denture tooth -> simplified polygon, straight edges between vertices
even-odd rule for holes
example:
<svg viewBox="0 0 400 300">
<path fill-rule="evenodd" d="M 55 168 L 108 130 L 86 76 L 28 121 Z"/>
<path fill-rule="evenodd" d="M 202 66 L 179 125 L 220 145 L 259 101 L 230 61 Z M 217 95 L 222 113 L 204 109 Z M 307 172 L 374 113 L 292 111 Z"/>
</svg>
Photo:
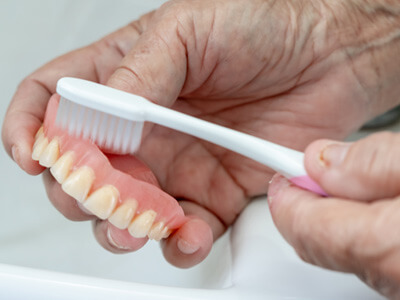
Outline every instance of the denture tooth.
<svg viewBox="0 0 400 300">
<path fill-rule="evenodd" d="M 136 200 L 134 199 L 126 199 L 123 204 L 116 209 L 108 219 L 108 221 L 116 227 L 120 229 L 126 229 L 129 225 L 132 219 L 135 214 L 138 204 Z"/>
<path fill-rule="evenodd" d="M 59 157 L 59 145 L 58 141 L 55 137 L 47 146 L 44 150 L 40 156 L 39 160 L 39 164 L 48 168 L 55 164 L 55 163 Z"/>
<path fill-rule="evenodd" d="M 65 181 L 68 176 L 73 165 L 74 159 L 74 155 L 72 151 L 68 151 L 60 157 L 50 169 L 50 171 L 53 176 L 57 181 L 57 182 L 61 184 Z"/>
<path fill-rule="evenodd" d="M 110 185 L 106 185 L 94 191 L 84 202 L 83 206 L 92 213 L 102 220 L 106 219 L 110 216 L 114 209 L 116 205 L 119 198 L 119 192 L 114 186 Z"/>
<path fill-rule="evenodd" d="M 46 147 L 47 147 L 49 143 L 47 138 L 42 133 L 35 142 L 33 146 L 32 155 L 32 159 L 37 161 L 39 160 L 41 155 L 44 151 Z"/>
<path fill-rule="evenodd" d="M 44 130 L 42 125 L 38 130 L 35 135 L 35 141 L 40 137 L 38 136 L 44 135 Z"/>
<path fill-rule="evenodd" d="M 172 231 L 167 227 L 164 227 L 164 228 L 161 233 L 160 236 L 161 234 L 162 238 L 168 238 Z"/>
<path fill-rule="evenodd" d="M 154 239 L 152 240 L 160 241 L 163 237 L 163 231 L 166 227 L 165 228 L 164 222 L 158 222 L 154 224 L 149 231 L 148 234 L 149 239 Z"/>
<path fill-rule="evenodd" d="M 62 188 L 66 193 L 80 202 L 83 202 L 86 198 L 89 192 L 94 181 L 95 177 L 94 171 L 90 167 L 84 166 L 71 173 L 63 183 Z"/>
<path fill-rule="evenodd" d="M 156 217 L 156 213 L 152 210 L 147 210 L 135 217 L 131 224 L 129 225 L 128 230 L 131 235 L 136 238 L 141 238 L 146 237 L 146 236 L 151 228 Z"/>
</svg>

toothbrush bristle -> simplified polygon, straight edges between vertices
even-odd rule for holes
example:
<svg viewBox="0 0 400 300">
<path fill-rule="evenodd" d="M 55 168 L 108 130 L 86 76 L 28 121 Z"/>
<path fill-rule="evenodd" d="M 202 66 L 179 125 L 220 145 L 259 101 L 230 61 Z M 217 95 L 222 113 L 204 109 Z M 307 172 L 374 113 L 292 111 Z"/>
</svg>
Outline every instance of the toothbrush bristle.
<svg viewBox="0 0 400 300">
<path fill-rule="evenodd" d="M 125 119 L 92 109 L 73 102 L 61 97 L 56 118 L 56 125 L 62 129 L 67 131 L 69 135 L 84 139 L 90 140 L 96 144 L 101 148 L 120 154 L 133 154 L 138 149 L 141 139 L 142 130 L 143 126 L 143 122 L 136 122 Z"/>
</svg>

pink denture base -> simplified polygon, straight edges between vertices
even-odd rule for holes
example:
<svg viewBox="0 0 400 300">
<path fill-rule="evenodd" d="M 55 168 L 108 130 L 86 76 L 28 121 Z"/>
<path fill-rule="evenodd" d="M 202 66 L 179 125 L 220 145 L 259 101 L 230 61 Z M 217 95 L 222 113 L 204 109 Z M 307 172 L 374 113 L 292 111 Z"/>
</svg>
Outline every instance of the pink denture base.
<svg viewBox="0 0 400 300">
<path fill-rule="evenodd" d="M 129 167 L 115 167 L 119 165 L 124 165 L 124 160 L 132 166 L 135 158 L 126 156 L 114 157 L 113 161 L 118 162 L 115 164 L 110 162 L 108 158 L 95 144 L 88 140 L 79 139 L 69 135 L 65 130 L 62 130 L 55 125 L 55 120 L 59 102 L 59 96 L 53 96 L 50 100 L 47 109 L 44 122 L 44 135 L 50 139 L 57 138 L 60 143 L 60 150 L 61 154 L 71 151 L 77 156 L 74 165 L 74 169 L 84 166 L 88 166 L 93 169 L 96 177 L 92 190 L 94 190 L 104 185 L 109 184 L 113 185 L 119 190 L 120 196 L 119 202 L 123 203 L 125 199 L 133 198 L 138 201 L 138 205 L 137 212 L 139 213 L 150 209 L 155 211 L 157 215 L 156 221 L 162 221 L 172 230 L 177 229 L 185 223 L 187 219 L 177 201 L 171 196 L 152 183 L 146 182 L 133 177 L 127 169 Z"/>
<path fill-rule="evenodd" d="M 291 178 L 290 181 L 296 185 L 300 187 L 318 194 L 322 196 L 328 196 L 328 194 L 312 179 L 309 176 L 305 175 L 303 176 L 299 176 Z"/>
</svg>

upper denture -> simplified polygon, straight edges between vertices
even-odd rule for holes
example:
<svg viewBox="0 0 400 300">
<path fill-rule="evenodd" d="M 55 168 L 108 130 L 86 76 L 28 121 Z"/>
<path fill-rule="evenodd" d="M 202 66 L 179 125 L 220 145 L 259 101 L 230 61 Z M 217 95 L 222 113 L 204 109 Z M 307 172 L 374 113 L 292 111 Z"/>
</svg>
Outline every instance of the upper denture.
<svg viewBox="0 0 400 300">
<path fill-rule="evenodd" d="M 89 141 L 70 136 L 67 132 L 54 126 L 59 97 L 54 95 L 49 102 L 45 117 L 44 125 L 38 131 L 36 135 L 32 153 L 32 158 L 50 170 L 55 179 L 61 184 L 64 191 L 78 201 L 82 203 L 83 207 L 101 219 L 108 219 L 112 224 L 121 229 L 128 228 L 131 235 L 138 238 L 146 236 L 158 240 L 169 235 L 171 231 L 180 227 L 187 220 L 182 210 L 175 199 L 161 190 L 155 185 L 137 179 L 113 167 L 108 159 L 96 145 Z"/>
</svg>

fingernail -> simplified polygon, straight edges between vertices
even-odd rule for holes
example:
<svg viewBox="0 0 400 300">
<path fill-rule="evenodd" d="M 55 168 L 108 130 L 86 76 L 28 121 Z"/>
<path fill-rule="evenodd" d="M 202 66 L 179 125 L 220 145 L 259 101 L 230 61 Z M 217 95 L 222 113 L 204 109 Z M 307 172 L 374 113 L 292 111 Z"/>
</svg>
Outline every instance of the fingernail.
<svg viewBox="0 0 400 300">
<path fill-rule="evenodd" d="M 179 239 L 177 243 L 177 246 L 180 251 L 185 254 L 187 254 L 189 255 L 194 253 L 200 249 L 200 247 L 199 245 L 195 245 L 183 239 Z"/>
<path fill-rule="evenodd" d="M 108 242 L 114 247 L 121 250 L 130 250 L 130 248 L 129 247 L 120 245 L 118 242 L 116 242 L 112 235 L 112 233 L 110 227 L 107 228 L 107 232 L 106 234 Z"/>
<path fill-rule="evenodd" d="M 267 197 L 269 205 L 271 205 L 273 201 L 281 189 L 285 187 L 290 185 L 290 182 L 281 175 L 279 174 L 275 174 L 269 183 L 270 184 L 268 192 L 268 197 Z"/>
<path fill-rule="evenodd" d="M 11 149 L 11 152 L 13 160 L 19 165 L 20 165 L 20 155 L 18 147 L 15 145 L 13 145 Z"/>
<path fill-rule="evenodd" d="M 324 166 L 324 167 L 339 166 L 344 160 L 350 147 L 351 143 L 334 143 L 328 145 L 323 149 L 322 150 L 320 154 L 320 160 Z"/>
</svg>

